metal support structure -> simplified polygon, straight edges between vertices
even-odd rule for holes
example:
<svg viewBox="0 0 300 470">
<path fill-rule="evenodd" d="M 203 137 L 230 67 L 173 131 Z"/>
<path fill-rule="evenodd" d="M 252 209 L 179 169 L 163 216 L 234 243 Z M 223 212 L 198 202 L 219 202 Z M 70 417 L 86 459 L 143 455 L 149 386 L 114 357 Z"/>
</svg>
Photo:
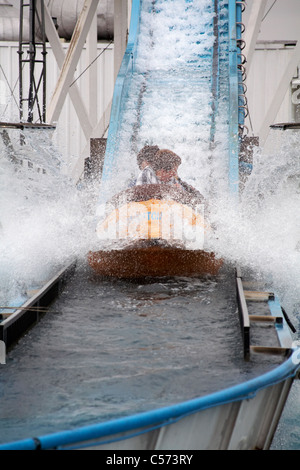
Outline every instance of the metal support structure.
<svg viewBox="0 0 300 470">
<path fill-rule="evenodd" d="M 270 127 L 274 122 L 283 100 L 292 80 L 293 75 L 299 63 L 300 57 L 300 31 L 297 38 L 297 43 L 292 55 L 286 67 L 283 71 L 279 81 L 278 86 L 274 94 L 274 98 L 271 103 L 267 111 L 262 125 L 259 132 L 260 141 L 263 146 L 270 132 Z"/>
<path fill-rule="evenodd" d="M 270 102 L 264 114 L 263 122 L 258 130 L 255 130 L 259 137 L 259 142 L 261 146 L 265 145 L 268 139 L 270 128 L 276 127 L 275 121 L 278 113 L 287 93 L 294 74 L 299 64 L 300 56 L 300 37 L 298 31 L 298 37 L 295 37 L 296 45 L 290 58 L 284 69 L 280 71 L 281 75 L 272 77 L 272 80 L 278 83 L 272 94 L 273 98 Z M 245 45 L 244 53 L 247 59 L 247 73 L 249 76 L 249 71 L 252 65 L 256 45 L 262 21 L 263 16 L 265 12 L 267 4 L 267 0 L 256 0 L 251 2 L 251 8 L 247 23 L 247 27 L 244 35 Z M 251 126 L 252 127 L 251 121 L 249 121 Z"/>
<path fill-rule="evenodd" d="M 19 95 L 20 121 L 23 122 L 25 113 L 24 104 L 27 103 L 27 122 L 33 122 L 36 110 L 39 122 L 45 122 L 46 118 L 46 43 L 45 31 L 44 10 L 44 1 L 41 0 L 41 7 L 39 15 L 36 9 L 36 0 L 21 0 L 20 5 L 20 19 L 19 42 Z M 29 41 L 24 41 L 23 36 L 23 25 L 25 8 L 29 8 Z M 27 97 L 25 97 L 24 86 L 24 73 L 27 68 L 29 68 L 28 82 L 29 86 Z M 37 58 L 37 45 L 40 45 L 42 49 L 41 54 L 41 59 Z M 40 105 L 40 89 L 42 89 L 42 105 Z M 26 57 L 24 57 L 24 49 L 27 45 L 28 48 Z M 39 31 L 39 37 L 37 37 L 37 31 Z"/>
<path fill-rule="evenodd" d="M 58 120 L 61 110 L 70 87 L 71 82 L 73 79 L 74 73 L 89 31 L 98 5 L 98 0 L 85 0 L 83 7 L 75 28 L 61 71 L 60 76 L 57 83 L 47 111 L 47 119 L 50 124 L 52 124 Z"/>
<path fill-rule="evenodd" d="M 114 0 L 114 80 L 116 81 L 117 76 L 119 71 L 126 48 L 128 36 L 128 2 L 123 0 Z"/>
<path fill-rule="evenodd" d="M 90 150 L 90 138 L 103 136 L 109 119 L 111 101 L 100 120 L 97 115 L 96 101 L 97 85 L 97 72 L 93 66 L 89 67 L 89 102 L 85 103 L 81 96 L 80 92 L 74 77 L 74 73 L 80 57 L 83 46 L 87 46 L 90 65 L 96 59 L 96 51 L 97 35 L 96 26 L 96 9 L 100 0 L 85 0 L 72 37 L 67 53 L 65 54 L 56 30 L 47 5 L 44 6 L 46 36 L 50 44 L 60 70 L 60 74 L 51 100 L 47 107 L 47 122 L 52 125 L 58 121 L 68 92 L 71 99 L 86 140 L 86 144 L 72 171 L 72 178 L 78 182 L 84 170 L 84 158 L 88 157 Z M 115 17 L 114 26 L 116 33 L 114 39 L 115 69 L 119 66 L 116 64 L 122 60 L 126 47 L 128 31 L 128 2 L 123 0 L 115 0 L 115 7 L 117 11 Z M 37 10 L 40 11 L 43 0 L 37 0 Z"/>
<path fill-rule="evenodd" d="M 95 59 L 97 56 L 97 15 L 95 14 L 92 21 L 90 29 L 88 33 L 86 43 L 88 59 L 88 64 L 93 64 L 89 69 L 88 77 L 89 81 L 89 92 L 88 109 L 91 122 L 93 128 L 97 125 L 98 119 L 98 111 L 97 107 L 98 97 L 98 86 L 97 79 L 98 81 L 97 67 L 95 62 L 94 64 Z"/>
<path fill-rule="evenodd" d="M 265 11 L 267 0 L 257 0 L 252 3 L 249 19 L 247 25 L 247 30 L 245 33 L 245 54 L 247 58 L 247 72 L 248 74 L 251 65 L 257 39 L 259 33 L 262 20 Z"/>
<path fill-rule="evenodd" d="M 239 267 L 237 267 L 236 274 L 236 287 L 238 306 L 242 335 L 244 351 L 244 359 L 249 361 L 251 352 L 267 354 L 282 355 L 287 355 L 291 353 L 292 344 L 292 340 L 289 328 L 294 332 L 296 331 L 281 306 L 277 297 L 273 292 L 262 291 L 257 289 L 257 284 L 250 281 L 244 281 Z M 270 325 L 274 327 L 268 330 L 262 329 L 263 344 L 251 345 L 251 339 L 250 330 L 254 324 L 259 325 Z M 248 307 L 251 308 L 251 304 L 256 314 L 249 313 Z M 254 290 L 247 290 L 246 285 L 251 288 L 254 283 Z"/>
<path fill-rule="evenodd" d="M 3 341 L 7 348 L 11 347 L 31 326 L 37 322 L 42 314 L 46 313 L 46 309 L 57 296 L 63 286 L 73 274 L 76 266 L 76 259 L 65 266 L 46 283 L 39 288 L 37 292 L 21 305 L 17 305 L 12 307 L 1 307 L 0 312 L 0 342 Z"/>
<path fill-rule="evenodd" d="M 49 11 L 45 5 L 45 26 L 46 34 L 50 44 L 57 63 L 59 68 L 62 69 L 64 63 L 65 55 L 61 42 L 54 24 Z M 92 130 L 92 125 L 91 125 L 87 111 L 82 99 L 76 83 L 74 83 L 70 89 L 69 87 L 69 93 L 83 131 L 87 139 L 89 137 Z M 40 11 L 42 0 L 37 1 L 37 7 L 38 11 Z"/>
</svg>

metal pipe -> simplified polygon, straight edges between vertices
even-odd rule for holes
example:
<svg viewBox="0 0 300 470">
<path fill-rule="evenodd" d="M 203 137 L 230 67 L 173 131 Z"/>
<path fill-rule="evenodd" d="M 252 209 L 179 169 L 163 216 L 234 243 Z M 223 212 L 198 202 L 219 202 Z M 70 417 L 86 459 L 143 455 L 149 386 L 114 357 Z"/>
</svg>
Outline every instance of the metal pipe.
<svg viewBox="0 0 300 470">
<path fill-rule="evenodd" d="M 46 0 L 45 4 L 48 8 L 51 16 L 57 19 L 58 31 L 59 36 L 66 39 L 70 39 L 83 6 L 84 0 Z M 100 0 L 97 9 L 97 30 L 99 39 L 110 39 L 113 37 L 114 21 L 114 0 Z"/>
</svg>

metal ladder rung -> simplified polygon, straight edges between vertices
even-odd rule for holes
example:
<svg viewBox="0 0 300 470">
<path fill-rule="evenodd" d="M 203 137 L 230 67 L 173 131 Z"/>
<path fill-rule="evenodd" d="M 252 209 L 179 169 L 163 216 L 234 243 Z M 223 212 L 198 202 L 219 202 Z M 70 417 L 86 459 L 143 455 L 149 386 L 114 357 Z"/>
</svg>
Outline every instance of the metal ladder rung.
<svg viewBox="0 0 300 470">
<path fill-rule="evenodd" d="M 12 315 L 14 312 L 1 312 L 0 315 L 0 317 L 2 320 Z"/>
<path fill-rule="evenodd" d="M 246 290 L 243 282 L 240 268 L 237 268 L 236 273 L 236 284 L 238 305 L 244 346 L 244 358 L 249 360 L 251 352 L 256 352 L 268 354 L 286 354 L 291 351 L 289 344 L 285 342 L 284 321 L 283 316 L 277 314 L 277 310 L 270 306 L 275 300 L 275 293 L 256 290 Z M 263 324 L 273 324 L 277 334 L 277 339 L 279 342 L 279 346 L 252 346 L 250 343 L 250 324 L 257 322 Z M 262 314 L 249 314 L 247 303 L 252 301 L 264 302 L 268 303 L 270 314 L 260 313 Z M 247 282 L 247 287 L 254 287 L 254 285 Z"/>
<path fill-rule="evenodd" d="M 252 352 L 276 355 L 286 355 L 290 353 L 291 352 L 291 348 L 277 347 L 257 346 L 252 346 L 251 344 L 250 349 Z"/>
<path fill-rule="evenodd" d="M 255 322 L 267 322 L 281 324 L 283 323 L 283 321 L 282 317 L 278 317 L 270 315 L 254 315 L 250 314 L 249 316 L 249 320 Z"/>
<path fill-rule="evenodd" d="M 259 301 L 267 301 L 273 299 L 274 299 L 274 295 L 272 292 L 258 291 L 252 291 L 244 290 L 244 295 L 246 300 Z"/>
</svg>

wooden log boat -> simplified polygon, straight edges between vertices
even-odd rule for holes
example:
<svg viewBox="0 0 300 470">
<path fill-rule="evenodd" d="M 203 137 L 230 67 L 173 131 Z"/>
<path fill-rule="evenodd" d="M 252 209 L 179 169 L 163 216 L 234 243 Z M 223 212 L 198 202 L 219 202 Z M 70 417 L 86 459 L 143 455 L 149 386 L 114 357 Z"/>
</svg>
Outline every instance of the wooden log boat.
<svg viewBox="0 0 300 470">
<path fill-rule="evenodd" d="M 106 217 L 98 223 L 96 231 L 99 241 L 103 245 L 100 250 L 88 252 L 88 263 L 98 275 L 120 278 L 132 278 L 170 276 L 191 276 L 211 274 L 216 275 L 224 262 L 211 252 L 204 250 L 206 233 L 211 230 L 205 219 L 205 206 L 203 201 L 196 198 L 180 188 L 173 185 L 151 184 L 131 188 L 116 195 L 106 206 Z"/>
</svg>

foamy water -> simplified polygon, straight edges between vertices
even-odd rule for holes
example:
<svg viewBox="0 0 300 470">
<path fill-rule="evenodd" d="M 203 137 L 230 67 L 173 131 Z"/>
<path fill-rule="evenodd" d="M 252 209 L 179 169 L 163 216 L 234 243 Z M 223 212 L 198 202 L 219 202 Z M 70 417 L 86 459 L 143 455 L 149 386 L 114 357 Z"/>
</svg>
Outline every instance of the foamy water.
<svg viewBox="0 0 300 470">
<path fill-rule="evenodd" d="M 14 163 L 9 159 L 4 144 L 1 148 L 2 157 L 0 161 L 0 237 L 1 249 L 0 253 L 1 305 L 6 305 L 15 299 L 19 300 L 26 291 L 47 280 L 66 263 L 75 258 L 83 256 L 87 250 L 90 238 L 88 234 L 89 228 L 89 214 L 85 205 L 83 194 L 74 187 L 74 183 L 64 174 L 58 163 L 58 150 L 52 155 L 51 142 L 45 132 L 28 131 L 23 145 L 19 147 L 20 130 L 9 131 L 11 140 L 15 147 Z"/>
</svg>

